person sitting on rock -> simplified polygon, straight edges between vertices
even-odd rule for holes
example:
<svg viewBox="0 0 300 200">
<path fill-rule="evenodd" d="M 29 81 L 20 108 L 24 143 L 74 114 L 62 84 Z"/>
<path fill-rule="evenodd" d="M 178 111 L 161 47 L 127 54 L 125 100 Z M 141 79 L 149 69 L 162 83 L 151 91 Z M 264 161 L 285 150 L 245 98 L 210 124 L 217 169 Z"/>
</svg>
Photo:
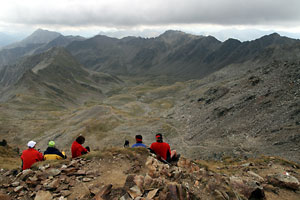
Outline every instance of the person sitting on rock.
<svg viewBox="0 0 300 200">
<path fill-rule="evenodd" d="M 142 147 L 146 148 L 148 147 L 144 144 L 143 143 L 142 138 L 143 140 L 142 135 L 137 135 L 135 136 L 136 142 L 136 144 L 133 144 L 132 147 Z"/>
<path fill-rule="evenodd" d="M 129 147 L 129 141 L 127 140 L 125 140 L 124 147 L 125 148 Z"/>
<path fill-rule="evenodd" d="M 23 151 L 21 156 L 22 162 L 22 170 L 29 169 L 34 163 L 38 161 L 42 161 L 44 158 L 42 153 L 35 149 L 36 142 L 34 141 L 30 141 L 27 143 L 28 149 Z"/>
<path fill-rule="evenodd" d="M 65 159 L 68 157 L 66 156 L 64 151 L 60 152 L 56 147 L 55 149 L 55 142 L 53 141 L 49 141 L 48 146 L 48 147 L 44 153 L 44 160 L 56 160 Z"/>
<path fill-rule="evenodd" d="M 157 155 L 157 159 L 162 160 L 160 161 L 165 161 L 169 162 L 174 161 L 178 161 L 180 154 L 177 155 L 176 150 L 172 150 L 171 152 L 170 146 L 168 143 L 164 142 L 163 143 L 163 139 L 162 134 L 158 133 L 157 135 L 156 133 L 156 142 L 152 143 L 150 147 L 150 151 L 156 154 Z"/>
<path fill-rule="evenodd" d="M 85 142 L 85 138 L 82 136 L 78 136 L 74 142 L 72 144 L 71 150 L 72 154 L 72 158 L 75 158 L 88 153 L 89 151 L 90 153 L 90 148 L 88 147 L 85 148 L 81 145 Z"/>
</svg>

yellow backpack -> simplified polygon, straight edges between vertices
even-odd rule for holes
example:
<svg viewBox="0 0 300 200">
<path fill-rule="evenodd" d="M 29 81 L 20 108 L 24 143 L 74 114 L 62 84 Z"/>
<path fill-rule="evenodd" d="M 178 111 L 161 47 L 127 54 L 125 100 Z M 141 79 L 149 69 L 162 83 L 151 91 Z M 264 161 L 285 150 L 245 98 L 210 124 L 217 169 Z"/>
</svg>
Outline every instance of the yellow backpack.
<svg viewBox="0 0 300 200">
<path fill-rule="evenodd" d="M 64 159 L 62 157 L 56 154 L 47 154 L 45 155 L 44 156 L 44 160 L 57 160 Z M 65 155 L 65 152 L 63 151 L 62 150 L 62 154 Z"/>
</svg>

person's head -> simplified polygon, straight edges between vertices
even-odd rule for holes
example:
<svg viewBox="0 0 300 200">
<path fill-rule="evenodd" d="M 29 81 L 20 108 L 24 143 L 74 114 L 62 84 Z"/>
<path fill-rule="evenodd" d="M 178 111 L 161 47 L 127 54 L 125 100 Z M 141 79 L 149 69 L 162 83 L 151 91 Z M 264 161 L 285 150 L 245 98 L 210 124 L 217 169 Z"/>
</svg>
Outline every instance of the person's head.
<svg viewBox="0 0 300 200">
<path fill-rule="evenodd" d="M 27 144 L 28 147 L 30 148 L 34 148 L 36 144 L 36 142 L 34 141 L 29 141 Z"/>
<path fill-rule="evenodd" d="M 135 136 L 136 142 L 137 143 L 142 143 L 142 138 L 143 140 L 142 135 L 137 135 Z"/>
<path fill-rule="evenodd" d="M 129 147 L 129 141 L 127 140 L 125 140 L 124 147 Z"/>
<path fill-rule="evenodd" d="M 48 146 L 51 147 L 55 147 L 55 142 L 53 141 L 49 141 Z"/>
<path fill-rule="evenodd" d="M 80 143 L 78 144 L 83 144 L 85 142 L 85 138 L 83 136 L 79 136 L 76 138 L 76 142 Z"/>
<path fill-rule="evenodd" d="M 159 142 L 163 142 L 163 138 L 161 133 L 157 133 L 156 136 L 156 141 Z"/>
</svg>

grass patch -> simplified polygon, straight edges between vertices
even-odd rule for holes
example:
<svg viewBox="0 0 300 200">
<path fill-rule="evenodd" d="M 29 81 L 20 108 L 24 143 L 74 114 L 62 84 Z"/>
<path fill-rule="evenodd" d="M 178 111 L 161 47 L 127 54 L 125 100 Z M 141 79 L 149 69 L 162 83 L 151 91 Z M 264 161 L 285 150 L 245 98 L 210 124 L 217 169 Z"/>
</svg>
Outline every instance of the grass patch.
<svg viewBox="0 0 300 200">
<path fill-rule="evenodd" d="M 66 165 L 70 163 L 71 159 L 72 158 L 66 158 L 68 159 L 56 160 L 49 160 L 37 162 L 33 164 L 31 168 L 35 170 L 39 169 L 38 168 L 49 164 L 49 166 L 54 168 L 58 168 L 65 164 Z"/>
<path fill-rule="evenodd" d="M 139 85 L 137 86 L 132 88 L 131 91 L 131 92 L 135 94 L 139 97 L 146 95 L 146 93 L 154 89 L 155 89 L 155 87 L 146 85 Z"/>
<path fill-rule="evenodd" d="M 120 95 L 115 95 L 109 98 L 108 97 L 107 103 L 110 104 L 117 104 L 115 103 L 119 104 L 122 103 L 120 104 L 124 104 L 134 101 L 136 101 L 136 97 L 132 95 L 124 94 L 118 94 Z"/>
<path fill-rule="evenodd" d="M 121 121 L 115 117 L 111 116 L 110 117 L 93 121 L 89 121 L 89 122 L 85 124 L 86 130 L 88 133 L 103 132 L 107 132 L 112 130 L 117 127 L 121 124 Z"/>
<path fill-rule="evenodd" d="M 87 108 L 92 107 L 100 104 L 98 103 L 100 102 L 92 101 L 85 101 L 84 104 L 84 106 L 89 107 Z"/>
<path fill-rule="evenodd" d="M 0 146 L 0 153 L 1 157 L 17 157 L 18 155 L 19 154 L 10 147 L 8 146 L 3 147 L 5 146 Z"/>
<path fill-rule="evenodd" d="M 138 156 L 138 154 L 148 156 L 149 154 L 148 150 L 145 148 L 125 148 L 114 147 L 110 148 L 105 148 L 100 151 L 93 151 L 83 156 L 81 156 L 89 160 L 96 158 L 99 159 L 103 159 L 107 158 L 109 159 L 117 155 L 122 155 L 126 156 L 130 158 L 134 158 Z"/>
<path fill-rule="evenodd" d="M 20 157 L 0 157 L 0 164 L 1 168 L 9 170 L 16 169 L 21 169 L 21 162 L 22 164 Z"/>
<path fill-rule="evenodd" d="M 14 151 L 11 147 L 7 146 L 3 147 L 4 146 L 0 146 L 0 164 L 1 168 L 6 169 L 10 169 L 8 170 L 20 168 L 21 166 L 21 160 L 17 152 Z"/>
<path fill-rule="evenodd" d="M 141 106 L 134 102 L 132 102 L 125 105 L 126 106 L 128 110 L 128 114 L 131 116 L 140 116 L 144 114 L 145 112 L 143 108 Z"/>
<path fill-rule="evenodd" d="M 176 93 L 182 89 L 184 88 L 184 84 L 178 82 L 174 84 L 169 86 L 164 86 L 154 89 L 151 91 L 146 94 L 148 94 L 152 96 L 154 96 L 154 98 L 161 98 L 170 96 L 170 94 L 174 95 L 174 93 Z"/>
<path fill-rule="evenodd" d="M 273 156 L 269 156 L 261 155 L 259 158 L 255 159 L 253 159 L 253 162 L 256 164 L 265 165 L 271 162 L 285 166 L 296 166 L 299 170 L 300 168 L 300 164 L 296 163 L 297 162 L 290 161 L 280 157 Z"/>
<path fill-rule="evenodd" d="M 168 99 L 158 99 L 151 103 L 151 107 L 152 106 L 159 109 L 169 109 L 173 107 L 174 106 L 174 102 L 172 100 Z"/>
<path fill-rule="evenodd" d="M 162 124 L 161 129 L 161 133 L 162 131 L 164 136 L 165 134 L 165 137 L 174 137 L 178 134 L 176 129 L 171 125 L 167 123 L 163 123 L 165 124 Z"/>
</svg>

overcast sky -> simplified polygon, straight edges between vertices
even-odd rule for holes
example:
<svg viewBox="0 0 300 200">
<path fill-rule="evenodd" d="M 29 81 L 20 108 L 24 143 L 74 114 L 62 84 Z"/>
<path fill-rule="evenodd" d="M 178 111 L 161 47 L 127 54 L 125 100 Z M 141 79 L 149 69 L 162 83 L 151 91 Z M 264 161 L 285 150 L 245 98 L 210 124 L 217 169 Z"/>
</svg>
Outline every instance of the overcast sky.
<svg viewBox="0 0 300 200">
<path fill-rule="evenodd" d="M 91 36 L 101 32 L 112 32 L 116 31 L 131 32 L 137 31 L 149 35 L 169 29 L 175 29 L 193 33 L 216 32 L 225 29 L 243 30 L 252 29 L 267 31 L 282 31 L 292 33 L 300 34 L 300 0 L 46 0 L 0 0 L 0 32 L 11 32 L 16 31 L 31 32 L 38 28 L 51 30 L 69 34 L 78 34 L 86 36 Z M 246 30 L 243 34 L 247 34 Z"/>
</svg>

